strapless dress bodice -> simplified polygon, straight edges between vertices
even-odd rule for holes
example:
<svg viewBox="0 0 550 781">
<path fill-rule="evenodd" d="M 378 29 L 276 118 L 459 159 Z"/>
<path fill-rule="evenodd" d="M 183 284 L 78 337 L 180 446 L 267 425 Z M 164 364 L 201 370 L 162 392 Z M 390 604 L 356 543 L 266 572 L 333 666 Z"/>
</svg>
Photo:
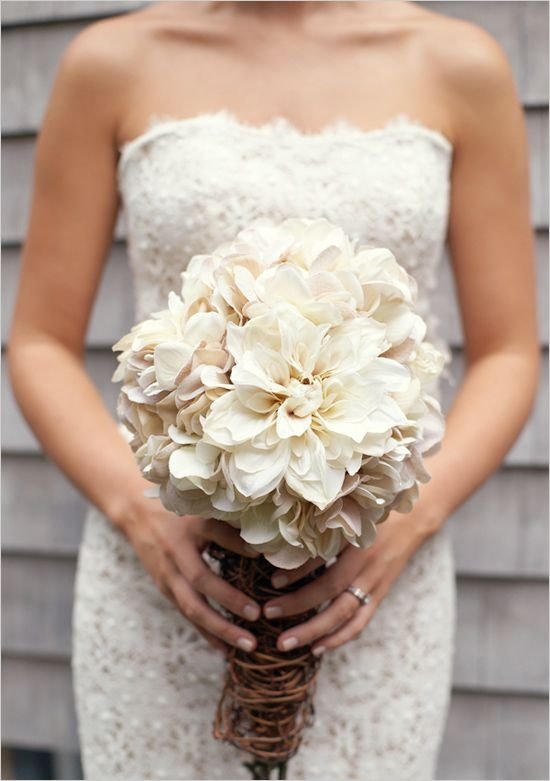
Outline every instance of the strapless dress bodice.
<svg viewBox="0 0 550 781">
<path fill-rule="evenodd" d="M 180 119 L 157 115 L 151 117 L 147 128 L 137 137 L 121 145 L 117 175 L 127 241 L 128 259 L 134 276 L 135 316 L 137 320 L 165 307 L 169 290 L 180 290 L 180 275 L 193 255 L 209 253 L 257 217 L 266 216 L 278 221 L 291 217 L 325 217 L 362 242 L 388 247 L 419 283 L 418 309 L 427 320 L 429 337 L 448 355 L 448 349 L 437 332 L 437 319 L 431 310 L 430 295 L 435 288 L 447 231 L 453 145 L 443 133 L 401 113 L 381 127 L 368 131 L 340 118 L 314 134 L 299 129 L 283 116 L 259 125 L 245 124 L 227 109 Z"/>
</svg>

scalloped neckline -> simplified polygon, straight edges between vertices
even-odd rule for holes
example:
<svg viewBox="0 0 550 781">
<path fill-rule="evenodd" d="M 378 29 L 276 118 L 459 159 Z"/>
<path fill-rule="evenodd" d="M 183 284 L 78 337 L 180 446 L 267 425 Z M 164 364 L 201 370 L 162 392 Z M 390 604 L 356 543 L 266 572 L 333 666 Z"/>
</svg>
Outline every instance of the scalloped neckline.
<svg viewBox="0 0 550 781">
<path fill-rule="evenodd" d="M 242 132 L 260 133 L 284 133 L 298 140 L 318 142 L 343 134 L 365 140 L 378 137 L 383 134 L 403 131 L 419 133 L 435 141 L 451 155 L 454 150 L 454 144 L 446 134 L 403 112 L 397 113 L 380 126 L 369 129 L 363 128 L 344 117 L 339 118 L 326 124 L 316 131 L 309 131 L 302 129 L 285 116 L 277 115 L 258 125 L 241 119 L 233 112 L 228 109 L 221 109 L 216 111 L 202 112 L 188 117 L 178 118 L 172 115 L 154 113 L 150 115 L 146 128 L 134 137 L 118 145 L 119 156 L 117 164 L 118 172 L 133 153 L 149 140 L 164 133 L 181 129 L 194 124 L 206 121 L 225 121 Z"/>
</svg>

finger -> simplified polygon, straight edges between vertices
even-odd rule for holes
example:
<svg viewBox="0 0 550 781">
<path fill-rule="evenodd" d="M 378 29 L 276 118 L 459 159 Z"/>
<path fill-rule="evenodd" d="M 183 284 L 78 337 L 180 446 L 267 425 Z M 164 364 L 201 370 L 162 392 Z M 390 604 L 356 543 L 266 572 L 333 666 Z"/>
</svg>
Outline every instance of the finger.
<svg viewBox="0 0 550 781">
<path fill-rule="evenodd" d="M 203 597 L 198 594 L 182 576 L 175 576 L 171 582 L 171 588 L 180 609 L 190 622 L 199 629 L 203 629 L 225 643 L 248 652 L 252 651 L 256 646 L 256 641 L 253 634 L 225 619 L 219 612 L 213 609 Z"/>
<path fill-rule="evenodd" d="M 255 621 L 261 616 L 261 609 L 258 603 L 244 593 L 228 583 L 225 579 L 214 573 L 204 562 L 201 558 L 197 557 L 195 562 L 177 562 L 180 572 L 195 590 L 213 599 L 232 613 L 239 615 L 248 621 Z"/>
<path fill-rule="evenodd" d="M 335 564 L 327 568 L 325 572 L 310 583 L 298 589 L 294 592 L 269 601 L 264 606 L 264 615 L 268 618 L 279 618 L 285 616 L 300 614 L 320 605 L 324 602 L 335 598 L 352 582 L 365 566 L 364 555 L 357 555 L 357 549 L 348 546 L 341 554 Z"/>
<path fill-rule="evenodd" d="M 217 651 L 222 653 L 226 658 L 228 653 L 229 648 L 227 644 L 216 637 L 206 630 L 200 627 L 195 627 L 200 634 L 204 637 L 212 648 Z"/>
<path fill-rule="evenodd" d="M 196 626 L 197 631 L 204 637 L 212 648 L 227 657 L 228 649 L 227 644 L 217 638 L 203 628 Z M 176 597 L 169 586 L 164 584 L 164 582 L 159 585 L 159 589 L 164 596 L 177 608 L 181 611 L 181 610 Z"/>
<path fill-rule="evenodd" d="M 291 584 L 297 582 L 307 575 L 326 563 L 322 557 L 317 557 L 308 561 L 302 565 L 294 569 L 289 570 L 281 569 L 276 569 L 271 578 L 271 582 L 274 588 L 279 589 Z"/>
<path fill-rule="evenodd" d="M 201 530 L 201 536 L 208 541 L 214 541 L 223 548 L 232 552 L 248 557 L 256 557 L 260 555 L 258 551 L 244 541 L 240 535 L 239 529 L 232 527 L 229 523 L 212 518 L 204 518 Z"/>
<path fill-rule="evenodd" d="M 312 653 L 316 656 L 320 656 L 328 650 L 332 650 L 346 643 L 358 636 L 366 627 L 370 621 L 376 610 L 377 604 L 374 598 L 367 605 L 362 606 L 358 609 L 353 617 L 335 631 L 317 640 L 312 648 Z"/>
<path fill-rule="evenodd" d="M 323 637 L 319 638 L 312 649 L 312 653 L 317 656 L 322 655 L 325 651 L 337 648 L 348 642 L 356 637 L 366 628 L 376 611 L 385 593 L 379 587 L 371 592 L 371 600 L 367 605 L 361 606 L 356 613 L 347 623 L 340 627 L 335 631 Z"/>
<path fill-rule="evenodd" d="M 309 620 L 282 633 L 277 640 L 277 647 L 282 651 L 288 651 L 300 646 L 311 644 L 317 639 L 333 632 L 338 627 L 347 622 L 355 616 L 360 604 L 352 594 L 345 592 L 339 596 L 325 609 Z"/>
</svg>

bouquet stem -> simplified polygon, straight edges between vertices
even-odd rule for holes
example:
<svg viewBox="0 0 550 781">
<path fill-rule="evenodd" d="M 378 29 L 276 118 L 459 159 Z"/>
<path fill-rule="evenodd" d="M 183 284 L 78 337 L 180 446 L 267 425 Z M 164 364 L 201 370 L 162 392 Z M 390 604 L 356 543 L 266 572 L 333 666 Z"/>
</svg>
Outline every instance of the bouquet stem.
<svg viewBox="0 0 550 781">
<path fill-rule="evenodd" d="M 274 769 L 279 772 L 275 778 L 280 779 L 287 779 L 287 762 L 267 763 L 257 760 L 244 763 L 244 766 L 250 770 L 252 774 L 251 779 L 271 779 L 271 773 Z"/>
<path fill-rule="evenodd" d="M 216 739 L 227 741 L 251 755 L 252 760 L 244 763 L 256 779 L 270 779 L 272 770 L 278 771 L 278 779 L 285 779 L 288 760 L 298 751 L 304 729 L 313 722 L 314 712 L 313 700 L 321 659 L 313 656 L 308 646 L 285 652 L 279 651 L 276 645 L 279 634 L 286 629 L 311 618 L 317 611 L 313 609 L 303 614 L 279 619 L 267 619 L 262 615 L 256 622 L 249 622 L 237 615 L 231 617 L 234 622 L 256 635 L 257 645 L 255 651 L 248 653 L 236 648 L 229 649 L 224 685 L 214 719 L 213 734 Z M 316 578 L 325 569 L 323 565 L 299 581 L 281 590 L 274 589 L 270 579 L 276 568 L 261 555 L 257 558 L 243 557 L 210 543 L 207 549 L 208 554 L 219 562 L 222 577 L 256 601 L 261 606 L 272 598 L 295 590 Z"/>
</svg>

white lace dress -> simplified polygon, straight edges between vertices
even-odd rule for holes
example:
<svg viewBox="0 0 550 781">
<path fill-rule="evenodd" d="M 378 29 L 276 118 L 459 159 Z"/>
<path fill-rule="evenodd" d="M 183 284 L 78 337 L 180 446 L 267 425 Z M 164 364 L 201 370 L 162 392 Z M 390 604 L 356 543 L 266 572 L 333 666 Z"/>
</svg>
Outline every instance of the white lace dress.
<svg viewBox="0 0 550 781">
<path fill-rule="evenodd" d="M 401 113 L 379 129 L 365 131 L 342 119 L 310 135 L 281 117 L 259 126 L 248 125 L 226 110 L 189 118 L 151 117 L 149 128 L 121 148 L 118 176 L 135 287 L 136 319 L 164 307 L 168 290 L 179 287 L 179 275 L 192 255 L 209 251 L 258 216 L 325 216 L 362 240 L 388 246 L 417 279 L 431 338 L 445 350 L 429 307 L 447 228 L 453 146 L 443 134 Z M 211 725 L 224 673 L 224 661 L 168 600 L 159 593 L 127 541 L 95 507 L 88 512 L 78 560 L 73 619 L 73 676 L 84 771 L 86 779 L 249 779 L 242 752 L 211 737 Z M 449 704 L 455 629 L 455 573 L 450 537 L 445 525 L 412 558 L 360 637 L 325 655 L 319 675 L 315 722 L 289 766 L 290 778 L 375 781 L 432 781 Z"/>
</svg>

